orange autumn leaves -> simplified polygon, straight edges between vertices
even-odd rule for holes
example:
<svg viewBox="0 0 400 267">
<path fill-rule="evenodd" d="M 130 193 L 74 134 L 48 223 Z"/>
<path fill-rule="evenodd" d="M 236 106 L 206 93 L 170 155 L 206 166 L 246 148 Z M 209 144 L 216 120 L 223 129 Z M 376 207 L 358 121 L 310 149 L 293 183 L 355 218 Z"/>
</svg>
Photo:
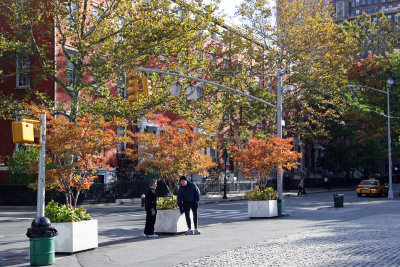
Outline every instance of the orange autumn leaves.
<svg viewBox="0 0 400 267">
<path fill-rule="evenodd" d="M 98 168 L 106 167 L 103 151 L 115 147 L 119 142 L 123 142 L 122 137 L 118 137 L 113 129 L 117 125 L 123 125 L 122 120 L 118 119 L 107 121 L 100 117 L 97 118 L 85 113 L 83 117 L 77 117 L 75 121 L 70 121 L 64 117 L 55 118 L 51 117 L 48 123 L 48 128 L 46 144 L 47 162 L 48 167 L 46 171 L 47 185 L 50 187 L 54 187 L 65 194 L 67 205 L 71 207 L 75 207 L 81 190 L 89 189 L 97 175 L 96 175 Z"/>
<path fill-rule="evenodd" d="M 138 143 L 138 151 L 132 150 L 127 150 L 127 153 L 130 158 L 139 160 L 136 170 L 151 171 L 157 171 L 162 178 L 167 184 L 171 192 L 174 184 L 181 175 L 197 174 L 207 176 L 209 168 L 216 166 L 211 157 L 203 153 L 207 147 L 213 147 L 213 139 L 206 133 L 211 129 L 207 126 L 200 130 L 192 123 L 182 119 L 176 121 L 172 121 L 165 116 L 152 114 L 147 117 L 150 121 L 158 124 L 161 129 L 160 134 L 146 133 L 139 133 L 134 136 Z"/>
<path fill-rule="evenodd" d="M 258 139 L 251 136 L 248 142 L 244 146 L 244 148 L 238 148 L 236 145 L 231 148 L 234 151 L 233 158 L 238 164 L 236 165 L 243 174 L 247 177 L 257 177 L 258 181 L 264 184 L 269 178 L 270 173 L 273 168 L 283 168 L 288 170 L 295 168 L 299 165 L 298 161 L 301 157 L 301 153 L 292 150 L 293 146 L 291 142 L 293 138 L 282 139 L 272 135 L 267 141 L 263 139 Z"/>
</svg>

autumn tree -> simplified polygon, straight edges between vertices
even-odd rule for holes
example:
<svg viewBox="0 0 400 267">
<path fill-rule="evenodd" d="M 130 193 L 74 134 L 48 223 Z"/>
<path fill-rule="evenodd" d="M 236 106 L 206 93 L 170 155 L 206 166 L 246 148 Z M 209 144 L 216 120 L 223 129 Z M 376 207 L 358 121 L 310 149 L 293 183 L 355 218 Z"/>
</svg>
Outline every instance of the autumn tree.
<svg viewBox="0 0 400 267">
<path fill-rule="evenodd" d="M 137 159 L 139 163 L 136 169 L 148 172 L 152 171 L 158 173 L 167 186 L 170 194 L 172 196 L 180 175 L 186 175 L 197 174 L 207 176 L 210 168 L 216 166 L 211 157 L 204 154 L 205 148 L 212 146 L 213 142 L 210 136 L 209 128 L 198 129 L 192 122 L 181 119 L 173 121 L 162 115 L 149 114 L 148 119 L 158 124 L 161 130 L 161 134 L 147 133 L 139 133 L 132 136 L 137 143 L 138 150 L 127 149 L 126 153 L 130 158 Z"/>
<path fill-rule="evenodd" d="M 376 56 L 370 53 L 367 58 L 356 60 L 349 70 L 349 80 L 352 85 L 361 85 L 358 87 L 345 89 L 347 101 L 349 105 L 344 116 L 345 124 L 332 126 L 332 130 L 333 136 L 332 141 L 328 144 L 329 150 L 328 156 L 337 160 L 338 166 L 343 170 L 359 169 L 371 173 L 377 172 L 377 166 L 380 159 L 387 158 L 387 95 L 361 86 L 367 86 L 385 91 L 387 90 L 387 80 L 391 77 L 398 81 L 399 77 L 398 73 L 400 65 L 400 54 L 397 50 L 392 53 L 387 53 L 383 55 Z M 391 133 L 392 141 L 392 153 L 394 158 L 399 156 L 399 133 L 400 101 L 399 86 L 396 81 L 390 88 Z"/>
<path fill-rule="evenodd" d="M 147 63 L 162 56 L 176 55 L 188 47 L 200 46 L 205 37 L 198 34 L 199 31 L 209 28 L 212 15 L 215 9 L 215 4 L 206 5 L 201 0 L 185 1 L 141 1 L 109 0 L 101 1 L 97 4 L 89 0 L 23 1 L 4 0 L 0 5 L 0 16 L 7 25 L 0 32 L 0 44 L 2 48 L 3 57 L 15 58 L 16 53 L 26 55 L 38 60 L 39 64 L 31 67 L 38 79 L 52 79 L 67 97 L 57 104 L 57 110 L 52 111 L 53 114 L 61 114 L 73 121 L 81 113 L 102 113 L 108 116 L 121 115 L 134 119 L 146 113 L 146 108 L 157 105 L 160 99 L 142 99 L 137 103 L 132 104 L 120 97 L 110 93 L 110 88 L 120 83 L 123 87 L 126 73 L 138 66 L 143 66 Z M 54 57 L 66 59 L 54 61 Z M 4 73 L 5 76 L 13 73 Z"/>
<path fill-rule="evenodd" d="M 277 69 L 282 70 L 283 86 L 290 85 L 290 90 L 283 91 L 283 115 L 285 120 L 284 135 L 295 137 L 295 145 L 304 144 L 306 154 L 311 154 L 313 143 L 325 143 L 329 138 L 329 130 L 326 124 L 331 121 L 342 121 L 346 103 L 342 89 L 347 83 L 346 71 L 351 64 L 352 57 L 355 53 L 356 47 L 353 33 L 348 31 L 342 26 L 335 23 L 332 5 L 325 1 L 299 0 L 292 1 L 282 0 L 278 1 L 258 0 L 247 0 L 242 3 L 238 12 L 242 17 L 247 36 L 255 41 L 254 45 L 259 47 L 257 56 L 254 61 L 259 73 L 265 71 L 264 81 L 270 80 L 269 84 L 275 93 L 277 86 Z M 262 95 L 267 90 L 268 86 L 253 89 L 253 93 Z M 304 161 L 309 162 L 312 157 L 307 157 Z M 271 125 L 277 125 L 273 121 Z"/>
<path fill-rule="evenodd" d="M 111 128 L 125 123 L 116 118 L 110 121 L 106 121 L 100 116 L 95 116 L 88 114 L 82 114 L 83 116 L 71 121 L 61 115 L 56 118 L 49 115 L 46 145 L 46 159 L 47 163 L 46 172 L 46 184 L 48 188 L 55 188 L 65 194 L 66 204 L 69 208 L 76 208 L 78 198 L 82 190 L 89 189 L 97 177 L 97 168 L 108 167 L 105 163 L 104 150 L 114 147 L 119 143 L 124 141 L 122 137 L 117 137 L 115 131 Z"/>
<path fill-rule="evenodd" d="M 295 168 L 299 165 L 298 161 L 301 157 L 301 153 L 292 150 L 293 148 L 292 142 L 293 138 L 282 139 L 272 135 L 268 140 L 252 137 L 244 144 L 243 148 L 239 148 L 233 145 L 232 150 L 234 151 L 233 158 L 241 172 L 248 178 L 256 177 L 257 178 L 260 190 L 264 190 L 270 177 L 271 170 L 275 168 L 280 168 L 289 170 Z"/>
</svg>

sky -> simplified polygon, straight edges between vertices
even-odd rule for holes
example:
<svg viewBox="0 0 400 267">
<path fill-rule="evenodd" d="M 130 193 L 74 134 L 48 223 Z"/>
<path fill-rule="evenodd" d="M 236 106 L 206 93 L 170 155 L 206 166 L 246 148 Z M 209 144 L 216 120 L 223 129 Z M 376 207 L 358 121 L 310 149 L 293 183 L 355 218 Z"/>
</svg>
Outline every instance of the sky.
<svg viewBox="0 0 400 267">
<path fill-rule="evenodd" d="M 227 19 L 231 22 L 239 26 L 240 22 L 238 17 L 235 17 L 236 7 L 237 6 L 243 1 L 241 0 L 221 0 L 220 6 L 220 10 L 224 12 L 227 16 Z M 207 2 L 209 1 L 204 1 Z"/>
</svg>

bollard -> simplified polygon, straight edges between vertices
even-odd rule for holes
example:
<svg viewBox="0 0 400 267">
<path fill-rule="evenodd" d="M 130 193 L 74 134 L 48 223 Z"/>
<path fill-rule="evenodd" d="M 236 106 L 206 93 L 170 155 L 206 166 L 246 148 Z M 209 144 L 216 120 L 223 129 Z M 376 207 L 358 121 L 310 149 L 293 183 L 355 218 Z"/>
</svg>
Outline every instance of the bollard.
<svg viewBox="0 0 400 267">
<path fill-rule="evenodd" d="M 145 205 L 145 194 L 142 194 L 141 197 L 141 207 L 144 207 Z"/>
</svg>

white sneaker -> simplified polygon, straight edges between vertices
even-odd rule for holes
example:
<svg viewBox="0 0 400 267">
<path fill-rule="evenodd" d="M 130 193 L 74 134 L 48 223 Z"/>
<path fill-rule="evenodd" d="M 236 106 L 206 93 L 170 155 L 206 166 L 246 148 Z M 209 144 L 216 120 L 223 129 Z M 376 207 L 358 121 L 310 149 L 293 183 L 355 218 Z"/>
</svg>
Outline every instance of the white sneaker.
<svg viewBox="0 0 400 267">
<path fill-rule="evenodd" d="M 149 236 L 150 235 L 143 234 L 143 235 L 144 238 L 148 238 Z"/>
<path fill-rule="evenodd" d="M 193 235 L 193 233 L 191 229 L 190 229 L 184 234 L 187 235 Z"/>
<path fill-rule="evenodd" d="M 150 235 L 147 237 L 152 238 L 158 238 L 158 235 L 156 234 L 152 234 L 154 235 Z"/>
</svg>

